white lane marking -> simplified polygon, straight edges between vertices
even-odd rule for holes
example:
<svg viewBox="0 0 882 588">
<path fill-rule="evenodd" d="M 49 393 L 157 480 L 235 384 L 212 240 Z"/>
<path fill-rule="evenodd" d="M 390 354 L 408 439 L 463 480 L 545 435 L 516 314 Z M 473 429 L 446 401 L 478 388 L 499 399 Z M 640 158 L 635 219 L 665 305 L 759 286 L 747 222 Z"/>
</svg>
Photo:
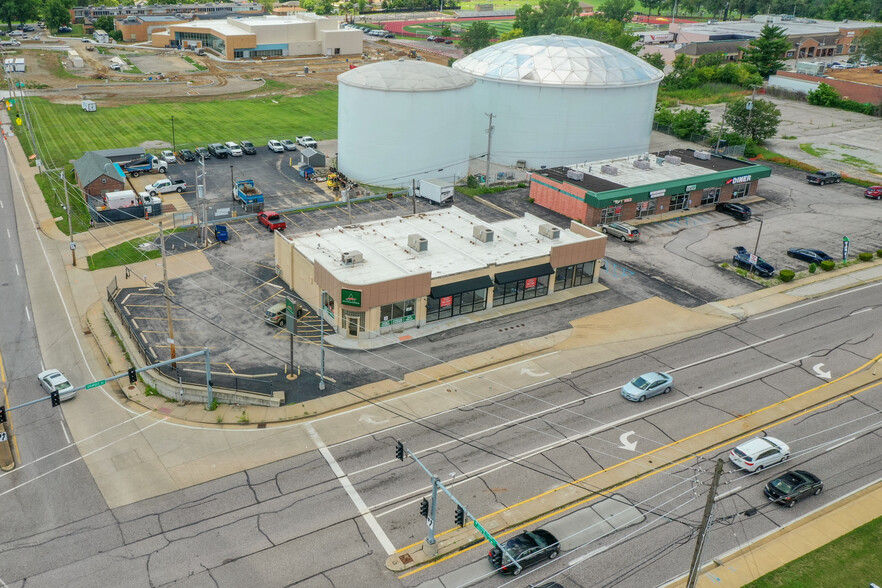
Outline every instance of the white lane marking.
<svg viewBox="0 0 882 588">
<path fill-rule="evenodd" d="M 872 307 L 868 307 L 853 312 L 849 315 L 851 316 L 855 316 L 855 315 L 874 310 L 874 308 Z"/>
<path fill-rule="evenodd" d="M 388 556 L 395 552 L 395 548 L 348 478 L 337 463 L 330 451 L 310 423 L 306 423 L 304 426 L 309 436 L 327 462 L 336 477 L 368 525 L 374 533 Z"/>
<path fill-rule="evenodd" d="M 845 445 L 855 440 L 856 438 L 857 437 L 853 437 L 848 439 L 830 447 L 825 450 L 825 452 L 828 452 L 835 449 Z"/>
<path fill-rule="evenodd" d="M 746 320 L 750 321 L 761 320 L 780 314 L 794 310 L 799 309 L 835 298 L 867 289 L 880 286 L 882 282 L 875 282 L 877 283 L 870 284 L 852 289 L 825 297 L 817 299 L 804 303 L 787 307 L 783 309 L 766 314 L 754 317 L 750 317 Z"/>
<path fill-rule="evenodd" d="M 6 229 L 8 238 L 11 239 L 12 237 L 11 238 L 11 233 L 9 229 L 8 228 Z"/>
<path fill-rule="evenodd" d="M 15 267 L 17 275 L 18 276 L 20 276 L 20 272 L 18 264 L 16 262 Z"/>
<path fill-rule="evenodd" d="M 738 486 L 721 494 L 718 494 L 714 499 L 714 501 L 717 501 L 735 493 L 736 493 L 742 489 L 742 486 Z"/>
<path fill-rule="evenodd" d="M 31 322 L 31 318 L 28 307 L 26 306 L 25 305 L 25 309 L 28 322 Z"/>
<path fill-rule="evenodd" d="M 63 432 L 67 443 L 69 445 L 71 444 L 71 440 L 68 434 L 67 429 L 63 420 L 61 420 L 60 423 Z"/>
</svg>

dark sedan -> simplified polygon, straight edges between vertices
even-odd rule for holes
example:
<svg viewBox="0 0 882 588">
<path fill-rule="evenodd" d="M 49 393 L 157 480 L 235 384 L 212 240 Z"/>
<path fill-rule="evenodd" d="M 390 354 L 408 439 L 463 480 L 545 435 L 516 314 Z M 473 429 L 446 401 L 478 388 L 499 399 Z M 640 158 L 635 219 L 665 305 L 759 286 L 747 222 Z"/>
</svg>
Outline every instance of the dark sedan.
<svg viewBox="0 0 882 588">
<path fill-rule="evenodd" d="M 549 532 L 541 529 L 532 532 L 527 531 L 508 540 L 502 544 L 510 557 L 514 559 L 522 567 L 527 567 L 535 564 L 545 559 L 553 559 L 558 556 L 560 549 L 558 540 Z M 502 574 L 509 574 L 518 575 L 521 570 L 507 557 L 503 553 L 499 547 L 494 547 L 489 551 L 488 559 L 493 569 L 498 571 Z"/>
<path fill-rule="evenodd" d="M 772 277 L 775 270 L 773 266 L 758 256 L 755 262 L 751 261 L 751 254 L 742 246 L 735 247 L 736 253 L 733 257 L 732 262 L 734 266 L 745 269 L 762 277 Z"/>
<path fill-rule="evenodd" d="M 809 495 L 818 495 L 822 490 L 823 484 L 818 477 L 806 471 L 800 470 L 786 472 L 780 477 L 770 481 L 764 489 L 764 493 L 770 501 L 792 507 L 802 498 Z"/>
<path fill-rule="evenodd" d="M 178 156 L 185 162 L 194 161 L 197 159 L 197 154 L 193 151 L 189 149 L 182 149 L 178 152 Z"/>
<path fill-rule="evenodd" d="M 715 210 L 731 216 L 739 220 L 745 221 L 750 220 L 752 212 L 748 206 L 741 204 L 729 202 L 723 202 L 716 204 L 716 209 Z"/>
<path fill-rule="evenodd" d="M 802 248 L 792 248 L 787 250 L 787 255 L 790 257 L 811 263 L 819 264 L 823 261 L 833 260 L 833 258 L 821 250 Z"/>
</svg>

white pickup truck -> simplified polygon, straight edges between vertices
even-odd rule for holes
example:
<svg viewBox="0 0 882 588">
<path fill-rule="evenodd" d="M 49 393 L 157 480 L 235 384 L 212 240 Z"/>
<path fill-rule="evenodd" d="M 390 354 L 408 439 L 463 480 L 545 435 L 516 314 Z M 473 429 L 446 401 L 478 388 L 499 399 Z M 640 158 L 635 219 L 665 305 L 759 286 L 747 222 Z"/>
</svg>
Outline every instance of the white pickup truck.
<svg viewBox="0 0 882 588">
<path fill-rule="evenodd" d="M 144 190 L 151 196 L 155 196 L 159 194 L 163 194 L 172 192 L 176 192 L 180 193 L 187 189 L 187 183 L 183 180 L 176 180 L 164 179 L 145 186 Z"/>
<path fill-rule="evenodd" d="M 304 147 L 313 148 L 313 149 L 317 148 L 317 141 L 310 136 L 297 136 L 296 139 L 297 144 Z"/>
</svg>

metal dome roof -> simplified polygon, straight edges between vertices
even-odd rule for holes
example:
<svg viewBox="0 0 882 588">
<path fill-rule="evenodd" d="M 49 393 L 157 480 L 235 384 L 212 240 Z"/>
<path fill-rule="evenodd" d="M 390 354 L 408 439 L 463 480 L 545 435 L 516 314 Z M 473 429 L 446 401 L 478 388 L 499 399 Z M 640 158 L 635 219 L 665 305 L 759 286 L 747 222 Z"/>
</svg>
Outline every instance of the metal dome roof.
<svg viewBox="0 0 882 588">
<path fill-rule="evenodd" d="M 433 91 L 450 90 L 469 86 L 475 82 L 474 78 L 451 68 L 428 62 L 401 59 L 396 61 L 384 61 L 352 69 L 338 76 L 338 82 L 355 87 L 385 91 L 406 92 Z"/>
<path fill-rule="evenodd" d="M 520 38 L 496 44 L 476 52 L 454 63 L 453 67 L 459 70 L 484 79 L 507 82 L 570 87 L 599 86 L 599 87 L 640 85 L 659 82 L 663 77 L 663 73 L 643 60 L 623 50 L 595 40 L 568 36 L 548 35 Z"/>
</svg>

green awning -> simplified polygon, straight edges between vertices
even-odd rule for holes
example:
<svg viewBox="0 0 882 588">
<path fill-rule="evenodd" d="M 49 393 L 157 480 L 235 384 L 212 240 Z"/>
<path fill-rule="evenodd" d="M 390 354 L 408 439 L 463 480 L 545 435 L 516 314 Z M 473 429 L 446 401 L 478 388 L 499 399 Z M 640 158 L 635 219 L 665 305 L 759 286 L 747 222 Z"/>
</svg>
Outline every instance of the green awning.
<svg viewBox="0 0 882 588">
<path fill-rule="evenodd" d="M 494 284 L 488 276 L 479 277 L 443 285 L 431 288 L 430 296 L 435 299 L 439 299 L 444 297 L 466 292 L 489 288 Z"/>
<path fill-rule="evenodd" d="M 495 276 L 495 283 L 502 284 L 553 274 L 554 270 L 551 264 L 547 263 L 511 271 L 497 273 Z"/>
</svg>

